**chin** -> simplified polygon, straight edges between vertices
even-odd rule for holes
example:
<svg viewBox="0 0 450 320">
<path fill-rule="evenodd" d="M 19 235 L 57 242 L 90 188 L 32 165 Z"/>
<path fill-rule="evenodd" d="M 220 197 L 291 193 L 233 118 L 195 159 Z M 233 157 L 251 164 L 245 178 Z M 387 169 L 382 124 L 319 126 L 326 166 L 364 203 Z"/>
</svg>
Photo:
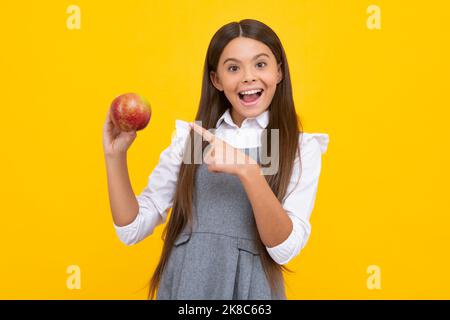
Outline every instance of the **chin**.
<svg viewBox="0 0 450 320">
<path fill-rule="evenodd" d="M 255 117 L 256 117 L 268 109 L 263 107 L 248 109 L 249 108 L 243 108 L 242 106 L 238 106 L 240 107 L 235 108 L 240 114 L 246 118 Z"/>
</svg>

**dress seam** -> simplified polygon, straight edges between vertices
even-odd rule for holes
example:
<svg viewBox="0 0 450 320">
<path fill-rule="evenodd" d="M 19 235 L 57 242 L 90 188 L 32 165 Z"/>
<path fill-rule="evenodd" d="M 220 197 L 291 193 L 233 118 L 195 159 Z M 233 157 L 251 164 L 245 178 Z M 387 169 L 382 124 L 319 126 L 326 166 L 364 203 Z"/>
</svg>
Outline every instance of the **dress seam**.
<svg viewBox="0 0 450 320">
<path fill-rule="evenodd" d="M 191 232 L 184 232 L 182 233 L 191 234 L 195 233 L 212 234 L 217 235 L 224 236 L 236 239 L 241 239 L 253 241 L 257 241 L 257 239 L 251 238 L 247 238 L 236 236 L 235 236 L 224 234 L 214 232 L 206 231 L 195 231 Z"/>
</svg>

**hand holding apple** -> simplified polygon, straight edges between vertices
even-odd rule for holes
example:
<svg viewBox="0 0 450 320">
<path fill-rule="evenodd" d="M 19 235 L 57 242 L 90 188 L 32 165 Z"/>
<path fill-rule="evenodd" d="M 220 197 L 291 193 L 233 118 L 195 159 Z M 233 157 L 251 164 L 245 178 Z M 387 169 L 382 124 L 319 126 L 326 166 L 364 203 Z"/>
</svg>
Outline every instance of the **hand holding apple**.
<svg viewBox="0 0 450 320">
<path fill-rule="evenodd" d="M 105 123 L 103 129 L 103 145 L 105 156 L 114 156 L 126 154 L 127 151 L 137 136 L 136 131 L 144 129 L 150 121 L 151 113 L 150 105 L 142 98 L 136 94 L 125 94 L 115 98 L 112 103 L 108 111 Z"/>
<path fill-rule="evenodd" d="M 136 131 L 122 131 L 117 127 L 113 123 L 111 115 L 111 111 L 109 108 L 107 115 L 103 128 L 103 147 L 105 156 L 113 157 L 126 154 L 128 149 L 137 136 Z"/>
</svg>

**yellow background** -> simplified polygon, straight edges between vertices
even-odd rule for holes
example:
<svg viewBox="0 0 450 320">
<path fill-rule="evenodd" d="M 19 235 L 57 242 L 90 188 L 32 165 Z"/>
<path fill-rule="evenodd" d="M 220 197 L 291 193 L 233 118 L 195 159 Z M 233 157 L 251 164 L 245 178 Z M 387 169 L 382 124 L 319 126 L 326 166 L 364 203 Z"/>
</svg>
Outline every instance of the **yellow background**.
<svg viewBox="0 0 450 320">
<path fill-rule="evenodd" d="M 116 95 L 131 91 L 145 95 L 152 103 L 153 115 L 150 125 L 140 133 L 128 154 L 129 171 L 135 193 L 141 192 L 163 149 L 168 146 L 176 119 L 191 121 L 198 107 L 203 64 L 208 44 L 215 31 L 224 24 L 246 18 L 258 19 L 272 27 L 282 40 L 289 61 L 296 105 L 306 132 L 322 132 L 330 134 L 330 146 L 324 157 L 316 204 L 312 216 L 312 233 L 308 245 L 288 266 L 297 272 L 286 277 L 288 299 L 371 299 L 450 298 L 450 290 L 448 164 L 449 75 L 448 46 L 450 5 L 443 1 L 292 1 L 95 1 L 76 0 L 72 1 L 3 1 L 0 7 L 1 137 L 0 173 L 1 177 L 1 228 L 0 299 L 145 299 L 148 281 L 159 258 L 163 225 L 159 226 L 153 235 L 135 246 L 127 247 L 116 237 L 109 208 L 102 144 L 102 127 L 109 104 Z M 81 8 L 81 30 L 68 30 L 66 9 L 73 3 Z M 381 30 L 368 30 L 366 8 L 372 4 L 381 7 Z M 369 265 L 378 265 L 381 271 L 381 290 L 369 290 L 366 284 Z M 70 264 L 81 267 L 81 290 L 69 290 L 66 285 Z"/>
</svg>

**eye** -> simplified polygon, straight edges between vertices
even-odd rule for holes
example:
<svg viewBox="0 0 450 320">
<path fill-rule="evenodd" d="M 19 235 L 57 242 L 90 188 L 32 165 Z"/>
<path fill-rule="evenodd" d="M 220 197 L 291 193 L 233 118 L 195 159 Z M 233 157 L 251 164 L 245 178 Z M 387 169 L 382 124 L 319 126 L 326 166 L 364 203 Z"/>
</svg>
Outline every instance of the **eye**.
<svg viewBox="0 0 450 320">
<path fill-rule="evenodd" d="M 231 68 L 237 68 L 239 67 L 233 65 L 228 67 L 228 71 L 229 71 L 233 72 L 238 70 L 234 69 Z"/>
<path fill-rule="evenodd" d="M 259 62 L 258 64 L 257 62 L 257 66 L 262 67 L 260 68 L 264 67 L 260 65 L 262 65 L 266 66 L 268 64 L 264 62 Z"/>
</svg>

